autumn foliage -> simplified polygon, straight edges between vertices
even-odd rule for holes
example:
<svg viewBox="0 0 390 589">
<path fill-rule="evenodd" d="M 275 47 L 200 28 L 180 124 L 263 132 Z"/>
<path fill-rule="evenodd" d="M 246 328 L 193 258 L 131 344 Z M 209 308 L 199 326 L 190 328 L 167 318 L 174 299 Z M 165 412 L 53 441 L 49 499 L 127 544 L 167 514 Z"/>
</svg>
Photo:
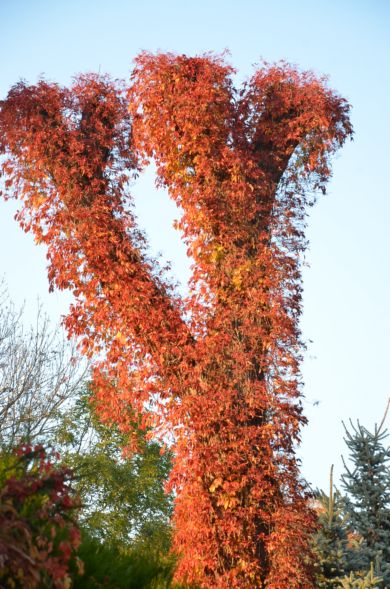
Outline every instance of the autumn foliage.
<svg viewBox="0 0 390 589">
<path fill-rule="evenodd" d="M 41 445 L 32 446 L 19 446 L 6 462 L 2 456 L 2 470 L 0 474 L 0 587 L 27 589 L 39 589 L 45 586 L 57 589 L 69 589 L 71 582 L 69 565 L 79 561 L 73 554 L 80 542 L 80 533 L 74 520 L 75 512 L 79 506 L 78 500 L 71 492 L 70 483 L 73 475 L 68 468 L 56 466 L 58 455 L 45 451 Z"/>
<path fill-rule="evenodd" d="M 233 69 L 218 56 L 195 57 L 143 53 L 138 57 L 127 90 L 103 76 L 79 76 L 69 90 L 41 80 L 35 87 L 18 83 L 1 104 L 0 129 L 7 197 L 15 196 L 23 202 L 17 220 L 48 248 L 50 288 L 71 289 L 76 299 L 65 322 L 70 334 L 78 336 L 84 352 L 95 359 L 94 382 L 101 417 L 130 430 L 129 404 L 134 418 L 172 440 L 176 458 L 169 485 L 176 491 L 174 548 L 180 556 L 176 577 L 209 588 L 313 589 L 309 540 L 315 518 L 308 505 L 305 485 L 300 479 L 294 450 L 304 418 L 301 411 L 299 366 L 302 348 L 298 323 L 301 307 L 300 253 L 304 250 L 305 214 L 316 189 L 323 190 L 330 175 L 329 158 L 351 133 L 348 104 L 316 77 L 283 63 L 260 67 L 240 91 L 233 87 Z M 178 224 L 193 262 L 189 296 L 181 299 L 148 254 L 144 237 L 137 228 L 127 182 L 153 159 L 156 163 L 158 184 L 165 187 L 183 212 Z"/>
</svg>

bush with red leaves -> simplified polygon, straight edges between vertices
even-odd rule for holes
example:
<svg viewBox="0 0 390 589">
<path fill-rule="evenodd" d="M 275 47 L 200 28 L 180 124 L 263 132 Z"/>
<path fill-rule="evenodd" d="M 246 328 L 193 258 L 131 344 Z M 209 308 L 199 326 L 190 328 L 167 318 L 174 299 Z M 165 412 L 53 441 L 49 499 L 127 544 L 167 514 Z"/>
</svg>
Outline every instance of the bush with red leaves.
<svg viewBox="0 0 390 589">
<path fill-rule="evenodd" d="M 58 589 L 66 589 L 70 587 L 69 567 L 74 557 L 74 552 L 80 542 L 80 534 L 74 518 L 75 511 L 79 506 L 79 501 L 72 491 L 71 484 L 73 477 L 69 469 L 56 465 L 60 456 L 54 451 L 48 452 L 40 445 L 32 447 L 25 445 L 19 447 L 11 454 L 1 456 L 0 479 L 0 583 L 1 587 L 32 589 L 43 587 L 52 587 Z"/>
</svg>

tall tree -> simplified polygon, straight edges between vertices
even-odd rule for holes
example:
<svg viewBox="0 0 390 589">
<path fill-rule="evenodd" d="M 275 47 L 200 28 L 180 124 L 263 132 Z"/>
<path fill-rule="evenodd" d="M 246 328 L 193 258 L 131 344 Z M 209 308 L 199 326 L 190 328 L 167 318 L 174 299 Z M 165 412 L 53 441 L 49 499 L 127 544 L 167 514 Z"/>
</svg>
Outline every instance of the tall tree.
<svg viewBox="0 0 390 589">
<path fill-rule="evenodd" d="M 313 587 L 309 547 L 313 516 L 307 504 L 305 484 L 300 480 L 294 450 L 304 419 L 300 405 L 299 368 L 301 349 L 299 326 L 301 285 L 299 255 L 304 248 L 305 211 L 314 189 L 324 189 L 330 174 L 329 158 L 351 133 L 348 104 L 311 73 L 302 73 L 284 63 L 260 68 L 240 92 L 233 87 L 232 70 L 219 56 L 194 57 L 142 53 L 137 60 L 128 94 L 133 126 L 123 93 L 109 79 L 91 75 L 78 78 L 70 90 L 42 81 L 37 86 L 16 85 L 1 106 L 0 136 L 6 159 L 3 168 L 9 193 L 23 200 L 24 205 L 18 217 L 22 226 L 48 245 L 49 275 L 52 287 L 72 289 L 76 299 L 66 323 L 70 333 L 79 335 L 86 354 L 98 356 L 93 379 L 101 417 L 117 421 L 122 430 L 128 430 L 127 405 L 160 435 L 173 435 L 175 459 L 170 485 L 176 490 L 174 544 L 181 557 L 176 578 L 197 582 L 203 587 L 288 589 Z M 193 260 L 190 297 L 182 300 L 147 255 L 144 239 L 135 225 L 125 182 L 153 157 L 157 162 L 158 182 L 166 187 L 184 213 L 178 224 Z"/>
<path fill-rule="evenodd" d="M 358 549 L 350 554 L 355 557 L 351 560 L 350 568 L 357 570 L 369 570 L 371 564 L 375 565 L 384 582 L 379 586 L 390 587 L 390 448 L 386 441 L 389 433 L 384 428 L 384 419 L 380 426 L 376 425 L 372 433 L 359 423 L 355 425 L 351 423 L 351 429 L 345 429 L 346 434 L 345 441 L 349 450 L 350 466 L 345 463 L 345 472 L 342 476 L 342 483 L 347 495 L 347 502 L 351 531 L 361 538 Z"/>
</svg>

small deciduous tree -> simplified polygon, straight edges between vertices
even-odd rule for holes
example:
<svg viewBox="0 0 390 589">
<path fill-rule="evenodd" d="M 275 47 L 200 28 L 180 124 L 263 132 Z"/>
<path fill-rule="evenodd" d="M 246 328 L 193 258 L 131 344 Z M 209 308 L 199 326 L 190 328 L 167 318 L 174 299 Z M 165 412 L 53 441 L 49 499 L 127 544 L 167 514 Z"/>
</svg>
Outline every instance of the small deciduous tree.
<svg viewBox="0 0 390 589">
<path fill-rule="evenodd" d="M 22 443 L 30 444 L 45 443 L 56 426 L 56 421 L 66 405 L 75 401 L 86 373 L 76 349 L 66 339 L 66 335 L 57 330 L 51 328 L 47 317 L 42 313 L 42 309 L 38 310 L 34 327 L 27 330 L 23 327 L 23 310 L 16 310 L 9 297 L 5 286 L 0 284 L 0 449 L 9 450 Z"/>
<path fill-rule="evenodd" d="M 302 73 L 287 64 L 262 66 L 240 92 L 233 87 L 232 68 L 217 56 L 194 57 L 143 53 L 137 60 L 127 98 L 109 78 L 92 75 L 79 77 L 70 90 L 42 81 L 35 86 L 18 83 L 1 104 L 0 129 L 7 194 L 16 196 L 24 203 L 17 220 L 48 246 L 50 286 L 71 289 L 77 298 L 66 321 L 69 332 L 80 337 L 85 353 L 100 356 L 93 375 L 99 413 L 129 431 L 126 408 L 131 402 L 132 410 L 161 435 L 173 433 L 175 460 L 170 484 L 176 489 L 174 546 L 180 555 L 177 578 L 199 583 L 202 587 L 286 589 L 313 588 L 309 542 L 314 517 L 307 503 L 305 485 L 300 479 L 294 451 L 304 419 L 300 405 L 299 368 L 301 349 L 299 326 L 301 286 L 299 253 L 304 249 L 305 212 L 313 189 L 324 189 L 330 174 L 329 158 L 351 133 L 348 104 L 311 73 Z M 183 211 L 179 225 L 194 263 L 190 297 L 182 301 L 146 253 L 144 240 L 136 226 L 126 185 L 129 176 L 152 157 L 156 159 L 158 179 Z"/>
<path fill-rule="evenodd" d="M 164 492 L 164 487 L 169 475 L 171 464 L 171 458 L 168 452 L 160 453 L 161 446 L 154 441 L 146 441 L 145 432 L 134 424 L 134 431 L 137 431 L 139 451 L 129 456 L 123 456 L 122 452 L 128 443 L 129 434 L 120 432 L 115 423 L 108 425 L 100 422 L 95 410 L 91 393 L 87 388 L 76 402 L 62 417 L 57 426 L 54 439 L 56 445 L 61 448 L 62 460 L 73 470 L 77 478 L 74 485 L 83 506 L 79 518 L 81 527 L 92 537 L 107 545 L 118 547 L 123 552 L 131 550 L 135 548 L 148 553 L 151 559 L 153 552 L 157 556 L 167 554 L 170 546 L 170 527 L 169 523 L 172 510 L 172 497 Z M 132 418 L 131 411 L 127 411 L 130 423 Z"/>
</svg>

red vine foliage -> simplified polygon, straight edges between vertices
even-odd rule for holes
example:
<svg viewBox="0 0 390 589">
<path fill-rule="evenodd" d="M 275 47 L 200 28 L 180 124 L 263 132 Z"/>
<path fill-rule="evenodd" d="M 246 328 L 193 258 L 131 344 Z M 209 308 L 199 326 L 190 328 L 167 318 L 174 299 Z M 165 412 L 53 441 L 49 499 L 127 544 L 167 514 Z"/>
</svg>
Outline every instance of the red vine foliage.
<svg viewBox="0 0 390 589">
<path fill-rule="evenodd" d="M 17 220 L 48 246 L 49 274 L 52 287 L 72 289 L 76 300 L 66 320 L 69 333 L 79 336 L 85 353 L 96 356 L 94 379 L 102 417 L 129 429 L 127 406 L 159 435 L 173 435 L 175 459 L 170 485 L 176 490 L 174 547 L 180 556 L 176 579 L 218 588 L 313 589 L 309 540 L 314 520 L 298 470 L 294 451 L 304 419 L 301 408 L 299 367 L 302 347 L 298 323 L 301 307 L 300 253 L 304 250 L 305 213 L 316 189 L 324 190 L 330 174 L 329 159 L 352 132 L 347 102 L 328 88 L 324 80 L 285 64 L 262 66 L 239 92 L 232 84 L 233 69 L 217 56 L 195 57 L 143 53 L 138 57 L 127 94 L 108 78 L 91 75 L 78 78 L 70 90 L 41 81 L 37 86 L 16 85 L 2 104 L 0 120 L 8 193 L 24 201 Z M 189 297 L 180 299 L 156 264 L 148 258 L 144 239 L 136 226 L 126 182 L 153 158 L 156 163 L 158 184 L 165 186 L 183 212 L 178 224 L 193 262 Z"/>
</svg>

